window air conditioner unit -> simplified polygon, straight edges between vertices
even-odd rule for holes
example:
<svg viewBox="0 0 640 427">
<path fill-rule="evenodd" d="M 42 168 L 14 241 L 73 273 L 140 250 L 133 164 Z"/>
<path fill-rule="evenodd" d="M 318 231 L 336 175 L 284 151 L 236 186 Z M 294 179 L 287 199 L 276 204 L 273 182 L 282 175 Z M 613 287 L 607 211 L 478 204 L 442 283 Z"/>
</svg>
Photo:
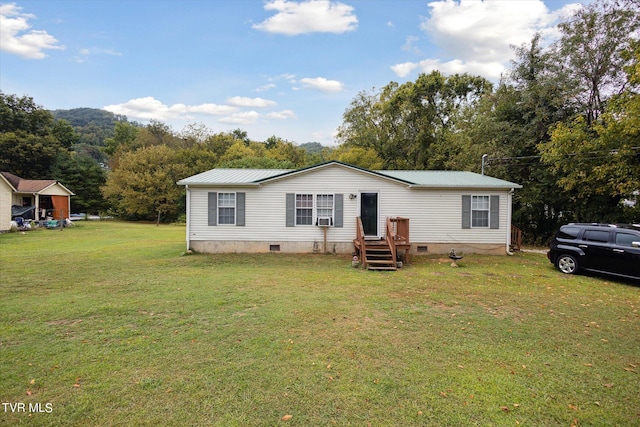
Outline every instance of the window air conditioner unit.
<svg viewBox="0 0 640 427">
<path fill-rule="evenodd" d="M 330 227 L 332 222 L 330 217 L 319 217 L 317 220 L 317 226 L 324 227 Z"/>
</svg>

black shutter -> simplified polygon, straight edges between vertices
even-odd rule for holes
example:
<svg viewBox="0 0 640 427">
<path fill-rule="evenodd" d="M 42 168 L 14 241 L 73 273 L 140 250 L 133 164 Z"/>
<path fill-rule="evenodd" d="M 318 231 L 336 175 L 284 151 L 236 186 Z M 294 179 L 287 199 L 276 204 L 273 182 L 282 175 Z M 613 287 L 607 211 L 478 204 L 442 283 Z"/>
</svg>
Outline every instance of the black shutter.
<svg viewBox="0 0 640 427">
<path fill-rule="evenodd" d="M 294 227 L 295 223 L 295 193 L 286 193 L 286 227 Z"/>
<path fill-rule="evenodd" d="M 471 195 L 462 195 L 462 228 L 467 229 L 471 228 Z"/>
<path fill-rule="evenodd" d="M 236 192 L 236 226 L 245 226 L 245 192 Z"/>
<path fill-rule="evenodd" d="M 208 192 L 208 226 L 217 226 L 217 192 Z"/>
<path fill-rule="evenodd" d="M 499 229 L 499 196 L 493 194 L 490 198 L 490 229 Z"/>
<path fill-rule="evenodd" d="M 334 222 L 334 226 L 339 228 L 343 227 L 343 211 L 344 199 L 343 194 L 334 194 L 334 203 L 335 203 L 334 207 L 335 215 Z"/>
</svg>

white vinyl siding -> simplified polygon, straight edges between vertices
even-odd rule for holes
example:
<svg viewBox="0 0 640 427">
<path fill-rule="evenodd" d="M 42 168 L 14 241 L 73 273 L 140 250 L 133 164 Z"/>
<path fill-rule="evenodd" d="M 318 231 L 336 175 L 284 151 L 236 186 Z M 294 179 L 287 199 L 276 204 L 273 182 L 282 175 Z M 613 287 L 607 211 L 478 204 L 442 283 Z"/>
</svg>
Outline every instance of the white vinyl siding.
<svg viewBox="0 0 640 427">
<path fill-rule="evenodd" d="M 375 192 L 379 194 L 379 229 L 384 231 L 386 218 L 399 216 L 410 218 L 411 243 L 472 243 L 504 245 L 507 240 L 510 203 L 509 190 L 481 190 L 412 188 L 404 184 L 338 165 L 330 166 L 272 181 L 253 187 L 190 187 L 190 239 L 206 241 L 276 241 L 307 242 L 322 241 L 324 229 L 317 227 L 295 227 L 295 195 L 334 195 L 334 226 L 327 229 L 327 240 L 335 242 L 350 242 L 356 237 L 356 218 L 359 214 L 360 197 L 349 198 L 350 194 L 358 195 L 362 192 Z M 246 227 L 207 227 L 207 192 L 246 192 Z M 499 200 L 499 214 L 494 215 L 498 222 L 495 229 L 490 224 L 490 228 L 461 228 L 462 218 L 461 199 L 462 195 L 475 196 L 489 196 L 492 210 L 494 199 Z M 291 224 L 286 221 L 288 200 L 291 199 Z M 338 220 L 343 226 L 338 228 Z"/>
<path fill-rule="evenodd" d="M 0 231 L 9 230 L 11 226 L 11 216 L 12 194 L 12 190 L 10 186 L 6 183 L 2 177 L 0 177 Z"/>
</svg>

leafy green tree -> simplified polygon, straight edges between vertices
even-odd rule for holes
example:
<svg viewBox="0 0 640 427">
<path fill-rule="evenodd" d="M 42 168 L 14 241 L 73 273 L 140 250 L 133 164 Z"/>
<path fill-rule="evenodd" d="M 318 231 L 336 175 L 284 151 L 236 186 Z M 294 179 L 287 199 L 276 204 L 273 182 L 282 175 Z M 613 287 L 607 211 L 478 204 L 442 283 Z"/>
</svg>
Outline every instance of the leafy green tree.
<svg viewBox="0 0 640 427">
<path fill-rule="evenodd" d="M 49 176 L 58 156 L 67 153 L 69 149 L 77 140 L 77 136 L 71 126 L 66 121 L 56 121 L 48 111 L 35 104 L 31 97 L 18 97 L 14 95 L 6 95 L 0 91 L 0 170 L 12 172 L 24 178 L 37 179 L 42 179 Z"/>
<path fill-rule="evenodd" d="M 207 147 L 201 144 L 190 146 L 176 150 L 176 162 L 184 164 L 187 168 L 184 172 L 192 175 L 206 171 L 216 167 L 217 159 L 216 154 L 207 149 Z M 181 179 L 187 177 L 188 175 L 179 178 Z"/>
<path fill-rule="evenodd" d="M 610 100 L 604 112 L 596 122 L 588 123 L 586 116 L 578 116 L 571 122 L 558 124 L 553 130 L 550 141 L 540 145 L 543 162 L 549 165 L 556 174 L 557 184 L 574 198 L 574 209 L 578 219 L 593 221 L 640 221 L 640 211 L 626 212 L 619 202 L 625 198 L 632 198 L 634 193 L 640 189 L 640 95 L 634 90 L 640 82 L 640 42 L 634 42 L 626 53 L 631 63 L 626 68 L 628 90 Z"/>
<path fill-rule="evenodd" d="M 285 160 L 281 160 L 265 157 L 250 156 L 226 161 L 220 164 L 219 167 L 228 168 L 251 169 L 295 169 L 296 167 L 291 161 Z"/>
<path fill-rule="evenodd" d="M 251 141 L 248 136 L 248 133 L 238 128 L 230 132 L 234 139 L 238 141 L 242 141 L 245 145 L 249 145 Z"/>
<path fill-rule="evenodd" d="M 211 151 L 219 158 L 223 157 L 227 151 L 238 140 L 231 134 L 222 132 L 210 136 L 206 139 L 204 143 L 208 148 Z"/>
<path fill-rule="evenodd" d="M 36 104 L 30 96 L 17 97 L 16 95 L 6 95 L 0 91 L 0 132 L 2 133 L 19 131 L 28 134 L 38 136 L 46 136 L 51 134 L 51 129 L 54 123 L 53 116 L 46 110 Z"/>
<path fill-rule="evenodd" d="M 130 123 L 124 122 L 119 122 L 115 124 L 114 137 L 105 139 L 105 145 L 104 150 L 109 156 L 113 156 L 119 149 L 126 151 L 132 149 L 140 128 Z"/>
<path fill-rule="evenodd" d="M 266 146 L 267 150 L 265 156 L 268 158 L 283 162 L 288 162 L 297 167 L 301 167 L 306 164 L 307 154 L 305 149 L 297 146 L 293 143 L 279 138 L 275 138 L 275 141 L 270 141 Z"/>
<path fill-rule="evenodd" d="M 590 3 L 576 11 L 572 17 L 558 26 L 563 34 L 556 47 L 555 57 L 558 63 L 563 65 L 575 83 L 576 95 L 588 125 L 594 122 L 605 109 L 607 99 L 614 94 L 619 94 L 624 87 L 625 79 L 624 68 L 628 61 L 622 53 L 630 48 L 631 43 L 637 38 L 637 32 L 640 27 L 640 2 L 622 2 L 609 0 Z"/>
<path fill-rule="evenodd" d="M 375 170 L 383 169 L 384 162 L 378 155 L 374 149 L 352 146 L 342 145 L 331 153 L 331 158 L 335 160 L 368 169 Z"/>
<path fill-rule="evenodd" d="M 256 153 L 255 147 L 251 147 L 247 145 L 241 140 L 236 140 L 236 142 L 227 149 L 225 153 L 221 156 L 220 161 L 223 163 L 228 163 L 228 162 L 245 158 L 259 157 L 257 151 Z"/>
<path fill-rule="evenodd" d="M 119 214 L 130 218 L 150 220 L 154 218 L 158 224 L 162 220 L 171 220 L 176 218 L 179 213 L 180 201 L 183 196 L 183 189 L 176 185 L 177 181 L 191 174 L 188 166 L 181 162 L 177 151 L 163 145 L 154 145 L 145 147 L 133 152 L 126 152 L 120 158 L 118 168 L 110 172 L 105 185 L 102 188 L 103 194 L 116 209 Z"/>
<path fill-rule="evenodd" d="M 102 194 L 100 188 L 106 183 L 106 171 L 98 164 L 96 160 L 88 156 L 75 153 L 71 153 L 71 155 L 63 154 L 59 155 L 52 171 L 52 177 L 60 182 L 74 192 L 75 196 L 71 198 L 71 208 L 73 212 L 98 213 L 106 211 L 108 206 Z"/>
<path fill-rule="evenodd" d="M 491 90 L 491 83 L 480 77 L 465 74 L 446 77 L 437 71 L 427 74 L 421 74 L 415 82 L 410 82 L 400 85 L 394 82 L 390 83 L 377 94 L 359 93 L 343 116 L 343 125 L 339 128 L 338 139 L 348 145 L 373 149 L 384 162 L 385 168 L 406 169 L 444 168 L 444 159 L 436 154 L 440 153 L 439 145 L 447 143 L 447 135 L 456 129 L 456 122 L 463 109 L 476 104 L 483 95 Z"/>
<path fill-rule="evenodd" d="M 487 93 L 474 105 L 463 110 L 455 132 L 449 134 L 449 142 L 443 146 L 446 150 L 442 156 L 447 167 L 480 171 L 482 154 L 488 154 L 485 172 L 490 175 L 518 183 L 524 186 L 514 194 L 513 223 L 524 230 L 526 239 L 533 243 L 543 243 L 556 228 L 567 206 L 567 198 L 555 185 L 555 178 L 547 166 L 540 163 L 538 145 L 549 139 L 549 129 L 557 122 L 570 118 L 574 111 L 572 86 L 567 83 L 567 77 L 557 65 L 552 54 L 542 48 L 540 36 L 536 34 L 530 43 L 515 49 L 516 58 L 513 62 L 510 74 L 492 93 Z"/>
</svg>

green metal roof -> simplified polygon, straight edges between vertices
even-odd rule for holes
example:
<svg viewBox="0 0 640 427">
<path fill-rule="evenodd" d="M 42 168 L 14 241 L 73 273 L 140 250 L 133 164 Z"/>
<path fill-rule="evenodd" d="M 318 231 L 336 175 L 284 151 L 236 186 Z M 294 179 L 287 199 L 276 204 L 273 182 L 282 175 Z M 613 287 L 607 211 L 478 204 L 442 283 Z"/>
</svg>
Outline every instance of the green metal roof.
<svg viewBox="0 0 640 427">
<path fill-rule="evenodd" d="M 307 173 L 315 169 L 333 165 L 337 165 L 383 178 L 390 179 L 415 188 L 487 188 L 504 189 L 521 188 L 521 186 L 515 183 L 471 172 L 451 171 L 386 170 L 374 171 L 336 161 L 331 161 L 304 168 L 291 170 L 279 169 L 213 169 L 184 179 L 178 182 L 179 185 L 206 186 L 210 185 L 222 186 L 243 185 L 256 186 L 274 179 L 283 179 L 301 173 Z"/>
<path fill-rule="evenodd" d="M 471 172 L 463 171 L 428 171 L 406 170 L 382 170 L 384 171 L 376 171 L 381 174 L 408 182 L 417 187 L 450 188 L 459 188 L 463 187 L 468 188 L 522 188 L 522 186 L 512 182 Z"/>
<path fill-rule="evenodd" d="M 218 169 L 213 169 L 184 179 L 179 181 L 177 185 L 214 185 L 249 184 L 253 184 L 257 185 L 259 181 L 290 172 L 292 170 L 274 169 L 227 169 L 222 168 Z"/>
</svg>

